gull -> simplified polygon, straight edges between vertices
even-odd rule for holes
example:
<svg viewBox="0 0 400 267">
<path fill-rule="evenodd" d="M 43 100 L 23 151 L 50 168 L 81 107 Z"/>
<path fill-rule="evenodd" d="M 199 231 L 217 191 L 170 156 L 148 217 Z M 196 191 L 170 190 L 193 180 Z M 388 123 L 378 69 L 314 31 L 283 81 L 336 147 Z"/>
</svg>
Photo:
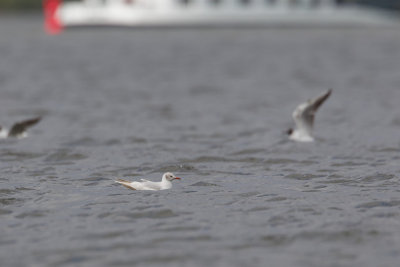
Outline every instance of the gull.
<svg viewBox="0 0 400 267">
<path fill-rule="evenodd" d="M 303 142 L 313 142 L 314 140 L 312 134 L 315 114 L 318 109 L 326 100 L 330 95 L 333 89 L 329 89 L 328 91 L 321 95 L 312 99 L 310 99 L 306 102 L 299 105 L 293 112 L 292 116 L 296 124 L 297 128 L 295 129 L 290 128 L 287 132 L 289 139 L 296 141 Z"/>
<path fill-rule="evenodd" d="M 136 190 L 162 190 L 169 189 L 173 186 L 172 185 L 171 181 L 176 179 L 180 180 L 181 178 L 175 176 L 173 173 L 168 172 L 163 174 L 161 182 L 155 182 L 143 179 L 141 179 L 141 182 L 134 181 L 132 182 L 120 179 L 114 182 L 116 182 L 121 184 L 124 186 L 129 189 Z"/>
<path fill-rule="evenodd" d="M 34 118 L 15 123 L 11 128 L 10 130 L 7 129 L 0 126 L 0 138 L 6 138 L 10 137 L 23 138 L 28 136 L 27 132 L 26 131 L 28 128 L 33 126 L 38 123 L 41 119 L 41 117 L 37 117 L 35 118 Z"/>
</svg>

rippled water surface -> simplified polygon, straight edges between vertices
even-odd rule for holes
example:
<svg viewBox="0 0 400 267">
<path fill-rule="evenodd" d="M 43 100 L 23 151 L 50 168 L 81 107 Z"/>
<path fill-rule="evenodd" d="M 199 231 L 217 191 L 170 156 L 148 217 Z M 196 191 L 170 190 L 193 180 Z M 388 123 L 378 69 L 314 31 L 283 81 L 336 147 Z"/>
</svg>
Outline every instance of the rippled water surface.
<svg viewBox="0 0 400 267">
<path fill-rule="evenodd" d="M 44 120 L 31 130 L 27 140 L 0 140 L 0 258 L 3 266 L 358 266 L 398 266 L 400 259 L 400 30 L 395 28 L 285 29 L 272 28 L 240 29 L 75 29 L 58 36 L 48 36 L 42 33 L 40 17 L 0 17 L 0 123 L 5 126 L 31 116 L 42 115 Z M 291 114 L 296 104 L 333 87 L 333 94 L 317 114 L 315 134 L 318 140 L 312 144 L 289 143 L 283 132 L 292 125 Z M 131 191 L 113 182 L 117 178 L 159 180 L 167 170 L 183 178 L 169 190 L 158 192 Z"/>
</svg>

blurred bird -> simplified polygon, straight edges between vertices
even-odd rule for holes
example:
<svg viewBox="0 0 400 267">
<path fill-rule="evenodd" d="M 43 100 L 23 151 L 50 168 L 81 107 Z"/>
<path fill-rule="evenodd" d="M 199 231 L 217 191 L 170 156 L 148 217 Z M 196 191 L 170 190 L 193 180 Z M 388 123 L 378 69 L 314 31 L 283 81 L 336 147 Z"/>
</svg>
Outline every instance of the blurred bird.
<svg viewBox="0 0 400 267">
<path fill-rule="evenodd" d="M 330 95 L 333 89 L 329 89 L 328 91 L 321 95 L 315 98 L 310 99 L 306 102 L 299 105 L 293 112 L 292 116 L 296 124 L 297 128 L 295 129 L 290 128 L 287 132 L 289 139 L 296 141 L 303 142 L 313 142 L 314 140 L 312 134 L 315 114 L 318 109 L 326 100 Z"/>
<path fill-rule="evenodd" d="M 177 177 L 172 173 L 166 172 L 168 173 L 163 174 L 161 182 L 154 182 L 143 179 L 141 179 L 141 182 L 134 181 L 132 182 L 120 179 L 114 182 L 116 182 L 121 184 L 124 186 L 129 189 L 136 190 L 162 190 L 169 189 L 173 186 L 172 185 L 171 181 L 176 179 L 180 180 L 181 178 Z"/>
<path fill-rule="evenodd" d="M 7 129 L 0 126 L 0 138 L 6 138 L 10 137 L 23 138 L 28 136 L 26 130 L 31 127 L 38 123 L 41 119 L 41 117 L 38 117 L 18 122 L 13 125 L 10 130 Z"/>
</svg>

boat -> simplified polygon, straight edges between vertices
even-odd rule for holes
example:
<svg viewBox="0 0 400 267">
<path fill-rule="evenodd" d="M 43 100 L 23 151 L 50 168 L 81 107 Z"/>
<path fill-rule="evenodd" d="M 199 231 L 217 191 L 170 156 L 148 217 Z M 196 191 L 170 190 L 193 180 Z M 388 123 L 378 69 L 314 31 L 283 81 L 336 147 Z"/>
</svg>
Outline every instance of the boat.
<svg viewBox="0 0 400 267">
<path fill-rule="evenodd" d="M 353 5 L 345 5 L 337 0 L 87 0 L 62 2 L 62 0 L 44 0 L 45 27 L 48 33 L 59 33 L 64 27 L 83 26 L 129 26 L 133 27 L 150 26 L 201 26 L 224 25 L 279 25 L 283 24 L 296 25 L 307 25 L 311 24 L 320 25 L 375 24 L 386 24 L 389 20 L 387 14 L 374 10 Z"/>
</svg>

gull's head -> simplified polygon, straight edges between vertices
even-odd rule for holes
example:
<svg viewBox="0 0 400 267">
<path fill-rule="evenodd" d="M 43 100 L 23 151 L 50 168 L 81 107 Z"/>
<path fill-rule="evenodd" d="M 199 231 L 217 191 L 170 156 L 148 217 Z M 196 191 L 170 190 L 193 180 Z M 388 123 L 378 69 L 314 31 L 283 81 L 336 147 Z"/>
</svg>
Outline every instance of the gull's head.
<svg viewBox="0 0 400 267">
<path fill-rule="evenodd" d="M 168 172 L 164 174 L 163 177 L 169 181 L 175 180 L 176 179 L 180 180 L 181 178 L 175 176 L 173 173 Z"/>
<path fill-rule="evenodd" d="M 292 129 L 294 128 L 290 128 L 286 131 L 287 135 L 291 136 L 289 135 L 292 135 L 294 130 Z"/>
</svg>

